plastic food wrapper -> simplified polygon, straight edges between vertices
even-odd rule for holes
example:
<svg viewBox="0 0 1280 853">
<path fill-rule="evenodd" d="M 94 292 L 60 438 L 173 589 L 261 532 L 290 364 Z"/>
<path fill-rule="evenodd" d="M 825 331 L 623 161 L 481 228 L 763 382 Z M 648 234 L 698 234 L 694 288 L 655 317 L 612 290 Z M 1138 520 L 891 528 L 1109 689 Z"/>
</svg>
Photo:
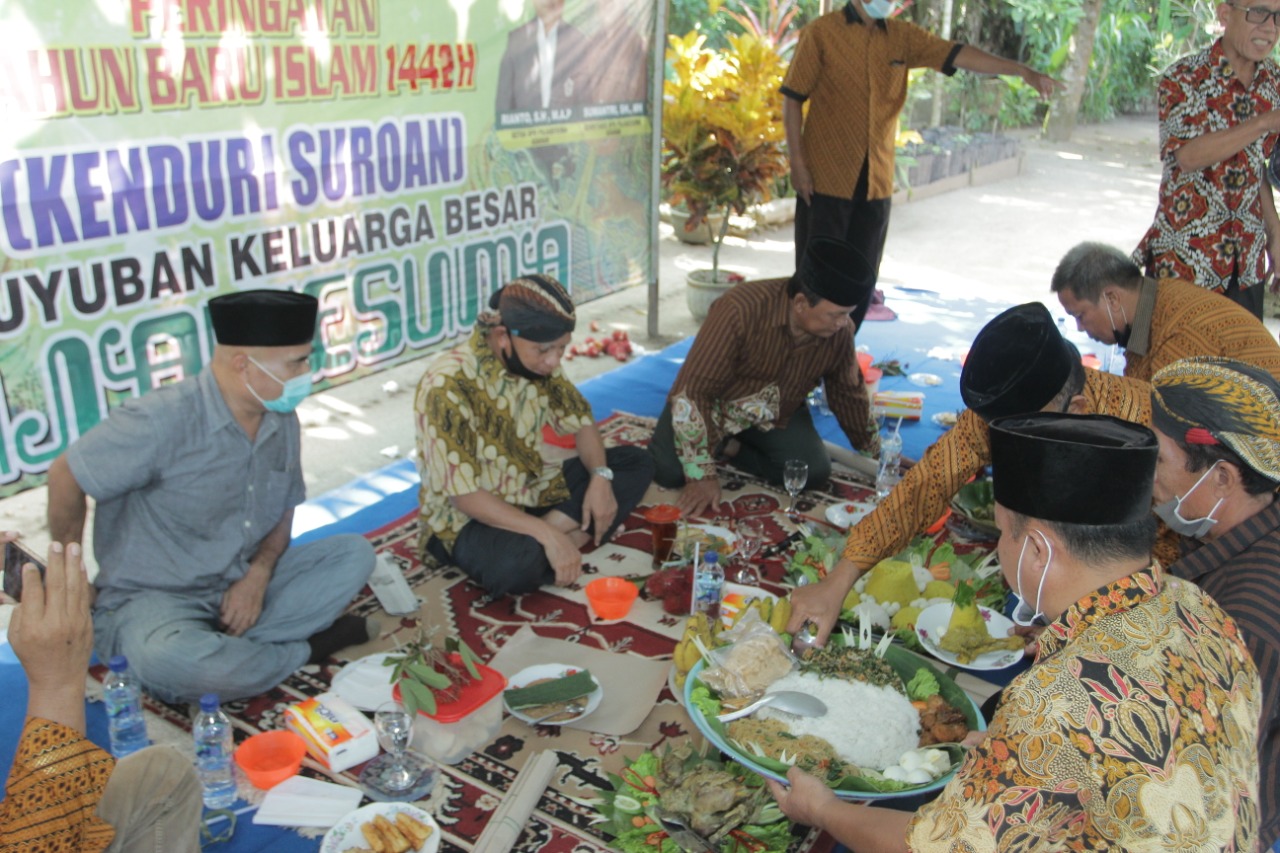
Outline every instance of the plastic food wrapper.
<svg viewBox="0 0 1280 853">
<path fill-rule="evenodd" d="M 771 684 L 797 667 L 797 661 L 778 634 L 760 619 L 756 610 L 749 610 L 732 628 L 719 634 L 721 640 L 730 640 L 729 644 L 718 647 L 710 652 L 714 665 L 701 672 L 701 680 L 720 695 L 721 699 L 744 699 L 754 697 L 766 690 Z"/>
</svg>

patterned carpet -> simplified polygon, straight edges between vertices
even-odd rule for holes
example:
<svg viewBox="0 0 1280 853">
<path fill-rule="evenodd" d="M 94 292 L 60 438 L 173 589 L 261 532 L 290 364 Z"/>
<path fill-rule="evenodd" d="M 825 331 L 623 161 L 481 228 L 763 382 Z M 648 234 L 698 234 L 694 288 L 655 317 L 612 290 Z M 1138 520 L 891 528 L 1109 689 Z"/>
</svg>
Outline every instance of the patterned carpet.
<svg viewBox="0 0 1280 853">
<path fill-rule="evenodd" d="M 259 731 L 281 728 L 286 706 L 325 691 L 343 664 L 414 637 L 420 626 L 439 629 L 439 636 L 458 635 L 489 661 L 520 628 L 531 625 L 540 637 L 560 639 L 618 653 L 668 661 L 685 620 L 664 613 L 659 602 L 642 595 L 625 621 L 594 625 L 582 588 L 597 575 L 646 575 L 650 570 L 650 533 L 637 513 L 630 516 L 613 541 L 586 554 L 583 579 L 569 588 L 550 587 L 531 594 L 491 601 L 455 568 L 424 565 L 416 553 L 417 515 L 411 514 L 367 535 L 378 551 L 392 556 L 423 603 L 418 617 L 395 619 L 386 615 L 367 587 L 349 609 L 356 614 L 378 614 L 384 625 L 381 637 L 363 646 L 343 650 L 344 659 L 303 668 L 270 693 L 225 707 L 237 726 L 237 741 Z M 529 756 L 545 748 L 557 751 L 560 765 L 514 850 L 581 853 L 608 849 L 608 840 L 593 822 L 595 811 L 585 803 L 607 784 L 606 773 L 620 771 L 626 757 L 689 738 L 702 739 L 669 689 L 663 688 L 648 716 L 637 730 L 620 738 L 557 726 L 531 727 L 507 715 L 497 738 L 458 764 L 445 767 L 435 790 L 421 805 L 435 816 L 444 831 L 443 852 L 471 851 L 489 817 Z M 727 468 L 722 474 L 725 498 L 732 517 L 759 516 L 766 519 L 769 541 L 777 542 L 794 530 L 780 512 L 787 499 L 758 481 Z M 852 480 L 837 476 L 824 492 L 806 491 L 797 507 L 816 516 L 831 502 L 866 497 L 867 491 Z M 647 443 L 653 420 L 618 414 L 601 425 L 608 445 Z M 157 717 L 181 732 L 190 731 L 186 708 L 148 701 L 154 737 Z M 828 837 L 797 830 L 793 851 L 823 853 L 834 846 Z M 782 593 L 783 556 L 761 561 L 766 588 Z M 359 768 L 335 776 L 308 759 L 305 774 L 354 786 Z M 661 500 L 655 487 L 648 497 Z"/>
</svg>

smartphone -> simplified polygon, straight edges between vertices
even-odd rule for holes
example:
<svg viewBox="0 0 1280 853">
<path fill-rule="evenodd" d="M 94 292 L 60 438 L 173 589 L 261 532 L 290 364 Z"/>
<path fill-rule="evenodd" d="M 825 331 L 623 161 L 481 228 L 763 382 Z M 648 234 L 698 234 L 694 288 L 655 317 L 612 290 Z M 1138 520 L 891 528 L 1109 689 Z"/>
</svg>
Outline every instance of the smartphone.
<svg viewBox="0 0 1280 853">
<path fill-rule="evenodd" d="M 46 569 L 43 561 L 14 541 L 5 543 L 3 580 L 3 592 L 15 601 L 21 601 L 23 581 L 22 569 L 25 564 L 32 563 L 37 567 L 43 580 Z"/>
</svg>

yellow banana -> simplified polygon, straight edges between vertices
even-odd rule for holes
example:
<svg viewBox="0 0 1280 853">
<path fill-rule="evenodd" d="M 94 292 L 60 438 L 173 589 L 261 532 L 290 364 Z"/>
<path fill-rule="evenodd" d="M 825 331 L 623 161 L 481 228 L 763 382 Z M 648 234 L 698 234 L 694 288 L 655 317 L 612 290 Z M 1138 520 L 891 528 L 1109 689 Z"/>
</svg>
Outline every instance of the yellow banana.
<svg viewBox="0 0 1280 853">
<path fill-rule="evenodd" d="M 772 599 L 766 598 L 761 600 L 760 611 L 760 616 L 763 622 L 769 624 L 771 619 L 774 607 Z"/>
<path fill-rule="evenodd" d="M 785 630 L 791 615 L 792 607 L 788 598 L 782 598 L 777 600 L 773 607 L 771 617 L 769 624 L 776 632 L 781 633 Z"/>
</svg>

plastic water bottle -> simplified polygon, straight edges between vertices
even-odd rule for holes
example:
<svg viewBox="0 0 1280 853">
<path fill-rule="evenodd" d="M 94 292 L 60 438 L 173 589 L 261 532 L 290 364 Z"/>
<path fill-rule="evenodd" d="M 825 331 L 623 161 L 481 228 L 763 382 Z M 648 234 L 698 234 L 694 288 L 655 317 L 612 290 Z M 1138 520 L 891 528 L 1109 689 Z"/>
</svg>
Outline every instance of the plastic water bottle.
<svg viewBox="0 0 1280 853">
<path fill-rule="evenodd" d="M 876 483 L 876 492 L 877 500 L 883 500 L 890 492 L 900 479 L 899 469 L 902 450 L 902 439 L 900 433 L 896 431 L 882 436 L 879 465 Z"/>
<path fill-rule="evenodd" d="M 693 595 L 695 612 L 706 613 L 709 620 L 719 619 L 720 604 L 725 576 L 723 569 L 718 560 L 718 554 L 714 551 L 709 551 L 704 554 L 702 562 L 695 571 Z"/>
<path fill-rule="evenodd" d="M 111 753 L 117 758 L 122 758 L 149 745 L 149 741 L 142 711 L 140 685 L 129 669 L 126 656 L 116 655 L 108 661 L 109 672 L 104 680 L 105 701 L 108 718 Z"/>
<path fill-rule="evenodd" d="M 233 739 L 230 720 L 220 709 L 219 696 L 211 693 L 201 697 L 199 713 L 195 719 L 193 727 L 198 775 L 202 786 L 204 806 L 211 809 L 227 809 L 236 800 L 236 787 L 231 766 Z"/>
</svg>

